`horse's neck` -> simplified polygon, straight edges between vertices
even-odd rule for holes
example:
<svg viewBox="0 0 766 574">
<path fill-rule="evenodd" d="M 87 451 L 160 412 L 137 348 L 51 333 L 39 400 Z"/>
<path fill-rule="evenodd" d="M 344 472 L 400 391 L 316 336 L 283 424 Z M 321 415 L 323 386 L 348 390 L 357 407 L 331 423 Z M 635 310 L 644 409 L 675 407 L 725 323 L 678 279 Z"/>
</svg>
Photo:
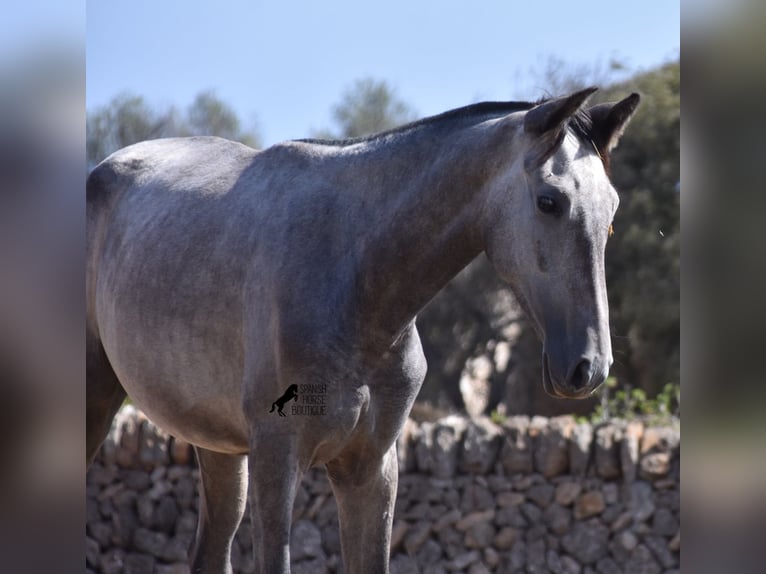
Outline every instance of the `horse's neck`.
<svg viewBox="0 0 766 574">
<path fill-rule="evenodd" d="M 362 310 L 366 321 L 365 330 L 380 341 L 395 339 L 410 325 L 421 308 L 453 277 L 484 249 L 479 219 L 483 205 L 482 191 L 488 178 L 497 168 L 497 155 L 481 148 L 491 143 L 474 131 L 463 130 L 447 141 L 421 135 L 400 143 L 398 148 L 390 153 L 390 166 L 384 158 L 377 163 L 369 180 L 375 188 L 365 191 L 379 198 L 377 212 L 367 234 L 361 256 Z"/>
</svg>

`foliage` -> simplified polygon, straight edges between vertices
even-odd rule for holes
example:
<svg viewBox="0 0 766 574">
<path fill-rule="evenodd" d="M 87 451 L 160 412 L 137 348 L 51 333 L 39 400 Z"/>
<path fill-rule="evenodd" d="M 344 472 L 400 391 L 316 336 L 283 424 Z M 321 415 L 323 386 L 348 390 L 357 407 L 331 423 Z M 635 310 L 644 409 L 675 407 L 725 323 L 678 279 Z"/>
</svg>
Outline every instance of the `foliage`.
<svg viewBox="0 0 766 574">
<path fill-rule="evenodd" d="M 415 119 L 416 115 L 409 105 L 399 98 L 394 89 L 384 81 L 371 78 L 365 78 L 356 81 L 353 85 L 344 92 L 339 103 L 333 107 L 332 114 L 337 130 L 322 130 L 315 136 L 329 139 L 338 138 L 350 138 L 362 136 L 390 129 L 409 122 Z"/>
<path fill-rule="evenodd" d="M 679 383 L 666 383 L 660 392 L 653 398 L 648 398 L 647 394 L 643 389 L 626 386 L 618 389 L 618 380 L 614 377 L 609 377 L 600 392 L 600 403 L 589 417 L 590 422 L 597 423 L 607 421 L 614 418 L 629 420 L 640 419 L 650 424 L 661 424 L 668 423 L 671 419 L 680 417 L 681 393 Z M 588 418 L 583 418 L 579 420 L 588 420 Z"/>
<path fill-rule="evenodd" d="M 172 106 L 159 111 L 150 107 L 143 97 L 127 93 L 121 94 L 112 99 L 110 103 L 87 114 L 86 135 L 87 166 L 91 168 L 110 154 L 121 148 L 141 141 L 165 137 L 199 135 L 213 135 L 235 140 L 257 148 L 259 138 L 256 132 L 242 130 L 239 119 L 230 106 L 221 100 L 211 91 L 204 91 L 197 96 L 184 115 Z"/>
<path fill-rule="evenodd" d="M 615 372 L 619 378 L 652 394 L 658 393 L 664 381 L 680 382 L 680 63 L 674 62 L 653 71 L 638 75 L 627 82 L 612 87 L 602 95 L 602 99 L 614 99 L 630 91 L 639 91 L 643 96 L 642 104 L 613 157 L 612 179 L 620 194 L 620 207 L 614 221 L 615 232 L 607 249 L 606 271 L 614 338 Z"/>
</svg>

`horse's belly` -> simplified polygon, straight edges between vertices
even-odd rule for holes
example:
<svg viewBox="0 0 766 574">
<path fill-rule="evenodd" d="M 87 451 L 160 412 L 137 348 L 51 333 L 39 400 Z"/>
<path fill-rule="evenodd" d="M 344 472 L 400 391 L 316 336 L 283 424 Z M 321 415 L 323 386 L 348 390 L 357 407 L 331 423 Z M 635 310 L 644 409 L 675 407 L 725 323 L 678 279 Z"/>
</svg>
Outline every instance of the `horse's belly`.
<svg viewBox="0 0 766 574">
<path fill-rule="evenodd" d="M 169 317 L 151 307 L 146 308 L 128 303 L 120 304 L 120 289 L 99 300 L 99 327 L 102 343 L 117 377 L 130 398 L 153 422 L 171 434 L 201 447 L 224 452 L 246 452 L 248 447 L 247 428 L 242 406 L 242 350 L 236 332 L 204 327 L 226 321 L 224 316 Z"/>
</svg>

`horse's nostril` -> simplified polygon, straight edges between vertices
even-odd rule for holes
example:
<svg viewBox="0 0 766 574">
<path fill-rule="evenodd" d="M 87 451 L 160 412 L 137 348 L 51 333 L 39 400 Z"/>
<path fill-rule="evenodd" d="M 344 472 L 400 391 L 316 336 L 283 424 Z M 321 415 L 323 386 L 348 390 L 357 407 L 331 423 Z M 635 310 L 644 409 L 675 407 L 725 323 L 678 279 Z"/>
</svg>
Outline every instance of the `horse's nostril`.
<svg viewBox="0 0 766 574">
<path fill-rule="evenodd" d="M 570 384 L 574 390 L 578 390 L 584 387 L 589 383 L 591 376 L 591 362 L 583 358 L 575 367 L 570 378 Z"/>
</svg>

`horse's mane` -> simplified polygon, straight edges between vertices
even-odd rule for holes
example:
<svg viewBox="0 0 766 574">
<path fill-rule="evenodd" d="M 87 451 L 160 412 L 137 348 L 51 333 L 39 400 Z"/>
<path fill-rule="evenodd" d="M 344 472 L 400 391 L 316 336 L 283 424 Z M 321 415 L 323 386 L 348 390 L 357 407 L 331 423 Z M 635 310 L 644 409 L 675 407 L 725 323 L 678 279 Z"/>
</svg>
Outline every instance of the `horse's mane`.
<svg viewBox="0 0 766 574">
<path fill-rule="evenodd" d="M 440 125 L 462 120 L 473 120 L 477 121 L 491 117 L 498 117 L 519 111 L 525 111 L 550 100 L 552 98 L 542 98 L 534 102 L 524 101 L 492 101 L 475 103 L 411 122 L 391 129 L 364 136 L 350 138 L 332 139 L 308 138 L 295 140 L 299 142 L 338 147 L 343 147 L 363 143 L 372 142 L 423 127 Z M 570 118 L 568 125 L 573 134 L 584 142 L 593 142 L 593 124 L 589 113 L 585 109 L 581 109 Z"/>
</svg>

